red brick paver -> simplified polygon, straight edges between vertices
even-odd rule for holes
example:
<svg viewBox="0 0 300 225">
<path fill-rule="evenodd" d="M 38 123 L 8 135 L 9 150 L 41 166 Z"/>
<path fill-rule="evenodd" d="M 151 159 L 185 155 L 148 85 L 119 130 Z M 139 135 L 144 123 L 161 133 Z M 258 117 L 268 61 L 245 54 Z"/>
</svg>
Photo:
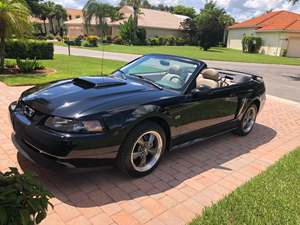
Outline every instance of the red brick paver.
<svg viewBox="0 0 300 225">
<path fill-rule="evenodd" d="M 202 209 L 221 199 L 239 186 L 266 169 L 285 154 L 300 145 L 300 105 L 269 96 L 264 109 L 258 118 L 258 122 L 251 134 L 246 137 L 240 137 L 230 134 L 225 135 L 203 142 L 179 149 L 170 153 L 154 173 L 146 177 L 138 179 L 133 179 L 126 177 L 114 169 L 98 171 L 81 174 L 57 174 L 38 167 L 18 155 L 11 138 L 12 133 L 7 110 L 9 103 L 18 98 L 20 94 L 27 87 L 8 87 L 0 82 L 0 170 L 4 171 L 11 167 L 17 167 L 22 170 L 33 170 L 39 174 L 39 179 L 56 197 L 51 200 L 55 207 L 51 210 L 43 225 L 96 225 L 105 224 L 109 225 L 116 224 L 153 224 L 157 225 L 164 224 L 186 224 L 195 216 L 201 213 Z"/>
</svg>

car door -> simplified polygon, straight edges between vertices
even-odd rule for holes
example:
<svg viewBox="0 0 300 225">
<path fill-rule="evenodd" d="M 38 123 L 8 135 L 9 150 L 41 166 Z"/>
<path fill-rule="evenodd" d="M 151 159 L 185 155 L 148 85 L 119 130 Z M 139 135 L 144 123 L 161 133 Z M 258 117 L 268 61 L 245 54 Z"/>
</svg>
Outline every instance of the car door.
<svg viewBox="0 0 300 225">
<path fill-rule="evenodd" d="M 237 112 L 238 104 L 238 98 L 237 93 L 238 89 L 233 86 L 228 86 L 230 87 L 225 87 L 213 89 L 200 90 L 195 93 L 188 93 L 182 96 L 178 100 L 178 105 L 177 110 L 173 111 L 174 114 L 173 117 L 175 120 L 175 127 L 173 132 L 175 139 L 185 135 L 192 137 L 191 133 L 199 131 L 205 128 L 212 127 L 219 124 L 223 124 L 230 121 L 233 121 Z M 219 130 L 216 129 L 216 134 Z"/>
</svg>

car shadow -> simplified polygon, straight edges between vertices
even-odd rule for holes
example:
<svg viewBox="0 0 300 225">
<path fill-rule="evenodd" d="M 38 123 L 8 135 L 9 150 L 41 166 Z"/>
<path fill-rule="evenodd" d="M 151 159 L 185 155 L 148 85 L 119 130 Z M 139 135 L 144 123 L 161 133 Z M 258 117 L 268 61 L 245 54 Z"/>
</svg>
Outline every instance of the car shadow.
<svg viewBox="0 0 300 225">
<path fill-rule="evenodd" d="M 38 180 L 60 201 L 73 206 L 84 208 L 99 206 L 104 206 L 111 203 L 134 199 L 150 195 L 159 194 L 172 188 L 193 177 L 198 176 L 207 171 L 214 168 L 230 171 L 231 169 L 226 167 L 225 163 L 270 142 L 277 134 L 275 130 L 261 124 L 257 124 L 252 133 L 245 137 L 240 137 L 230 133 L 223 135 L 204 141 L 186 145 L 169 152 L 156 170 L 146 177 L 136 179 L 130 178 L 114 168 L 97 170 L 83 173 L 76 173 L 72 174 L 60 172 L 55 172 L 42 168 L 26 159 L 18 153 L 18 162 L 23 170 L 32 172 L 38 175 Z"/>
</svg>

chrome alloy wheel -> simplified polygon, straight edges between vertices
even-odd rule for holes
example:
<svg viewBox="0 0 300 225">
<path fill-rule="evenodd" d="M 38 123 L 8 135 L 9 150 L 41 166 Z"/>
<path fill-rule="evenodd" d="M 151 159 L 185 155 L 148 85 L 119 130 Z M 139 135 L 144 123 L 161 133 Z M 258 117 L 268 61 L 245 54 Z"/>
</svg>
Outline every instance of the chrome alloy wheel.
<svg viewBox="0 0 300 225">
<path fill-rule="evenodd" d="M 143 133 L 137 140 L 133 146 L 131 154 L 131 163 L 135 170 L 139 172 L 144 172 L 149 170 L 153 168 L 159 160 L 162 152 L 163 146 L 163 142 L 162 138 L 158 132 L 154 131 L 150 131 Z"/>
<path fill-rule="evenodd" d="M 247 111 L 245 114 L 245 115 L 242 122 L 242 128 L 245 133 L 246 133 L 250 132 L 253 127 L 255 123 L 257 112 L 256 108 L 255 106 L 251 106 Z"/>
</svg>

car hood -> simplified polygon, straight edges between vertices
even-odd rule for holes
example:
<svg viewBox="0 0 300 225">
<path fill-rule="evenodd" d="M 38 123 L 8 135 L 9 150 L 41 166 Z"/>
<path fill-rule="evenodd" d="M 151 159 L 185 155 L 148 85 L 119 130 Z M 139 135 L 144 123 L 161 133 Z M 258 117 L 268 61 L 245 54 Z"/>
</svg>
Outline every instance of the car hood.
<svg viewBox="0 0 300 225">
<path fill-rule="evenodd" d="M 112 109 L 121 103 L 124 105 L 124 101 L 142 96 L 146 93 L 152 91 L 160 91 L 156 87 L 131 80 L 126 80 L 109 77 L 83 77 L 71 80 L 67 80 L 45 85 L 37 86 L 28 90 L 23 93 L 21 98 L 23 102 L 33 108 L 33 109 L 48 115 L 60 116 L 67 118 L 76 118 L 99 112 L 99 110 L 104 111 Z"/>
</svg>

